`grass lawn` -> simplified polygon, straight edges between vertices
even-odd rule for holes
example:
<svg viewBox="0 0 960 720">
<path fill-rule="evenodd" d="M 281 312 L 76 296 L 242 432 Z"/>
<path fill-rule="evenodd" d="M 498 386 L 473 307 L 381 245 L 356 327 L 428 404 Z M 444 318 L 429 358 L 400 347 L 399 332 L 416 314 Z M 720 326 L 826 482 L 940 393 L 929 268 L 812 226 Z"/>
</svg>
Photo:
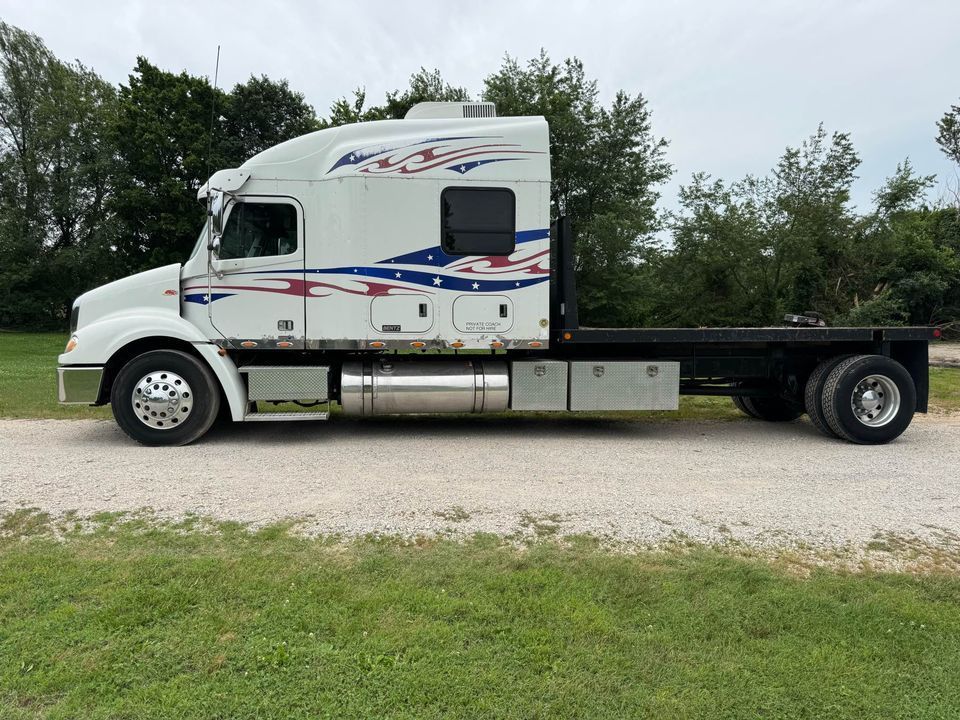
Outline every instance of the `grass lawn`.
<svg viewBox="0 0 960 720">
<path fill-rule="evenodd" d="M 29 418 L 111 418 L 109 407 L 93 408 L 86 406 L 59 406 L 56 397 L 56 360 L 67 340 L 67 336 L 59 333 L 26 333 L 0 332 L 0 417 Z M 734 420 L 743 418 L 727 397 L 680 397 L 680 412 L 634 412 L 578 413 L 581 418 L 600 417 L 608 419 L 641 420 L 689 420 L 693 419 Z M 946 369 L 930 368 L 931 386 L 930 403 L 932 411 L 949 412 L 960 412 L 960 369 Z M 546 420 L 564 416 L 556 413 L 539 413 Z"/>
<path fill-rule="evenodd" d="M 518 548 L 484 536 L 466 542 L 374 540 L 343 542 L 294 538 L 278 527 L 254 533 L 226 525 L 214 533 L 144 524 L 107 522 L 93 532 L 69 531 L 57 540 L 43 531 L 43 517 L 23 513 L 5 518 L 0 544 L 0 717 L 7 718 L 623 718 L 960 718 L 960 577 L 943 575 L 846 574 L 824 569 L 801 575 L 787 566 L 703 549 L 649 553 L 612 553 L 587 540 L 540 542 Z"/>
</svg>

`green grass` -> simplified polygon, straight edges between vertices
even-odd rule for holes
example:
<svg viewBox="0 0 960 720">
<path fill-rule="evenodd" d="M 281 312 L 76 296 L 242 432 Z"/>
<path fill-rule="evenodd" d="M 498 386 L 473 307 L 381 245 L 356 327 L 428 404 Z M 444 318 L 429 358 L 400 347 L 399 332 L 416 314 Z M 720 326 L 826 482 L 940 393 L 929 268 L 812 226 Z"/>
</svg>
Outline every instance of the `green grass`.
<svg viewBox="0 0 960 720">
<path fill-rule="evenodd" d="M 702 548 L 652 553 L 611 552 L 586 539 L 513 546 L 482 536 L 466 542 L 374 540 L 346 542 L 294 538 L 278 527 L 251 534 L 233 525 L 212 533 L 103 518 L 100 529 L 52 539 L 44 517 L 23 513 L 6 519 L 0 543 L 0 718 L 622 718 L 948 718 L 960 715 L 960 577 L 945 575 L 848 574 L 819 568 L 802 577 L 785 566 Z"/>
<path fill-rule="evenodd" d="M 930 368 L 930 401 L 931 409 L 936 411 L 953 413 L 960 412 L 960 369 L 950 368 Z"/>
<path fill-rule="evenodd" d="M 111 418 L 109 408 L 94 408 L 87 406 L 60 406 L 57 401 L 57 356 L 62 352 L 69 336 L 58 333 L 26 333 L 0 332 L 0 417 L 27 418 Z"/>
<path fill-rule="evenodd" d="M 86 406 L 59 406 L 56 395 L 56 361 L 68 337 L 58 333 L 26 333 L 0 332 L 0 417 L 27 418 L 111 418 L 109 408 L 93 408 Z M 625 412 L 577 413 L 578 417 L 585 419 L 607 419 L 637 421 L 694 420 L 735 420 L 744 418 L 726 397 L 681 396 L 679 412 Z M 930 402 L 932 411 L 960 412 L 960 369 L 930 369 Z M 541 417 L 546 420 L 565 417 L 563 413 L 526 413 L 531 417 Z M 279 407 L 266 405 L 263 410 L 290 411 L 295 407 L 286 405 Z M 489 420 L 496 421 L 499 416 L 490 416 Z"/>
</svg>

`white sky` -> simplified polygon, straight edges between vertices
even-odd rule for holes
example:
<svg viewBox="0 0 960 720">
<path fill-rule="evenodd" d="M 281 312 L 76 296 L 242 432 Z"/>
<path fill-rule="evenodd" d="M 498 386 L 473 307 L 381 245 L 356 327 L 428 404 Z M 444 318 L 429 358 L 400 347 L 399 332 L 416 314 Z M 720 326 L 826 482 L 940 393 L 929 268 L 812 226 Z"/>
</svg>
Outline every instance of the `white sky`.
<svg viewBox="0 0 960 720">
<path fill-rule="evenodd" d="M 863 160 L 853 199 L 861 205 L 907 155 L 920 173 L 938 175 L 937 198 L 947 181 L 957 183 L 957 174 L 934 144 L 935 123 L 952 104 L 960 104 L 960 0 L 849 0 L 636 2 L 485 0 L 478 2 L 377 0 L 329 2 L 236 0 L 232 2 L 41 0 L 0 0 L 0 19 L 41 35 L 53 52 L 63 59 L 78 59 L 114 83 L 124 82 L 139 53 L 163 69 L 212 76 L 217 43 L 221 45 L 220 85 L 228 88 L 254 74 L 286 79 L 324 116 L 332 101 L 364 85 L 372 102 L 380 102 L 385 91 L 406 87 L 409 75 L 421 66 L 440 69 L 446 81 L 479 92 L 484 77 L 497 69 L 505 52 L 526 60 L 545 47 L 555 61 L 574 55 L 583 59 L 588 75 L 597 78 L 605 101 L 618 89 L 645 94 L 653 110 L 654 131 L 670 141 L 668 156 L 676 171 L 664 192 L 663 206 L 674 207 L 677 186 L 699 170 L 728 179 L 767 171 L 787 145 L 797 145 L 823 121 L 828 130 L 849 131 Z"/>
</svg>

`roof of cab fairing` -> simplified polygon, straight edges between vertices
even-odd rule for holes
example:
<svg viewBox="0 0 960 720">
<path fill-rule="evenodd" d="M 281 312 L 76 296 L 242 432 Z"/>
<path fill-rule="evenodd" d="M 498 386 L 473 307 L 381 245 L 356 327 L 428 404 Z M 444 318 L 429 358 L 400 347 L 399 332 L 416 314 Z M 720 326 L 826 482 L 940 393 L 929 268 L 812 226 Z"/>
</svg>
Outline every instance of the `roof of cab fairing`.
<svg viewBox="0 0 960 720">
<path fill-rule="evenodd" d="M 249 159 L 240 167 L 251 171 L 253 179 L 302 180 L 321 180 L 352 176 L 436 177 L 512 181 L 549 181 L 549 139 L 546 121 L 541 117 L 500 117 L 468 119 L 394 120 L 374 121 L 325 129 L 290 140 L 268 149 Z"/>
</svg>

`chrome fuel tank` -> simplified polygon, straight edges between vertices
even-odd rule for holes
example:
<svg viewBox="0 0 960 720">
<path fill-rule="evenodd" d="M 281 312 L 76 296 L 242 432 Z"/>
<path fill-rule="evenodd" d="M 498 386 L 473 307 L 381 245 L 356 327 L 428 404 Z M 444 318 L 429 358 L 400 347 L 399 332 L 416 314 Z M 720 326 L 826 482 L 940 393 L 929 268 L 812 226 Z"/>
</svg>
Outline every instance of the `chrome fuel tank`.
<svg viewBox="0 0 960 720">
<path fill-rule="evenodd" d="M 509 379 L 507 363 L 502 361 L 479 359 L 433 360 L 410 360 L 391 357 L 350 360 L 343 364 L 341 382 L 341 404 L 345 415 L 364 416 L 393 414 L 501 412 L 507 410 L 509 398 Z"/>
</svg>

